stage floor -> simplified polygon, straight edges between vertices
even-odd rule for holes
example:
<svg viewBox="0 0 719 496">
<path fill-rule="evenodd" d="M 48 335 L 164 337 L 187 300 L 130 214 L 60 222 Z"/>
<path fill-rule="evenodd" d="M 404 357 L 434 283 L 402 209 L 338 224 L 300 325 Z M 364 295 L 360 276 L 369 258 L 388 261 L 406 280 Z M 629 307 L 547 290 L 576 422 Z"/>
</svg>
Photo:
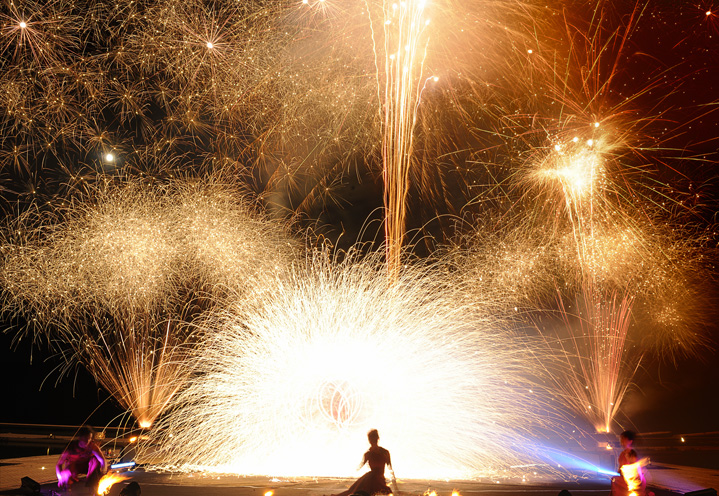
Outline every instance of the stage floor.
<svg viewBox="0 0 719 496">
<path fill-rule="evenodd" d="M 353 479 L 325 478 L 274 478 L 251 476 L 159 473 L 140 469 L 123 473 L 129 478 L 113 486 L 108 495 L 117 496 L 125 485 L 133 480 L 140 484 L 143 496 L 263 496 L 271 490 L 274 496 L 328 496 L 346 489 Z M 565 488 L 575 495 L 590 496 L 607 496 L 609 492 L 609 481 L 606 477 L 583 474 L 569 481 L 542 479 L 524 481 L 510 477 L 496 480 L 465 481 L 397 480 L 400 495 L 421 495 L 428 490 L 436 491 L 438 496 L 449 496 L 455 489 L 465 496 L 506 496 L 511 494 L 553 496 Z M 49 496 L 53 490 L 60 495 L 90 496 L 90 492 L 81 482 L 69 491 L 58 491 L 53 468 L 58 456 L 50 455 L 0 460 L 0 494 L 25 494 L 18 491 L 22 477 L 27 476 L 42 484 L 42 493 Z M 658 496 L 677 494 L 719 486 L 719 470 L 658 464 L 652 464 L 648 470 L 648 479 L 650 486 Z"/>
</svg>

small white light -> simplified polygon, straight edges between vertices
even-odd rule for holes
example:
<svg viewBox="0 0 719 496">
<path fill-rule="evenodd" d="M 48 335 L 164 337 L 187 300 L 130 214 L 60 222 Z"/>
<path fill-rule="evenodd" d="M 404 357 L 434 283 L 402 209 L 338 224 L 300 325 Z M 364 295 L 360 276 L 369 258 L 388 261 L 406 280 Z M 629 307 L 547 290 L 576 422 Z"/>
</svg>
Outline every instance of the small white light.
<svg viewBox="0 0 719 496">
<path fill-rule="evenodd" d="M 27 23 L 25 21 L 21 21 L 19 24 L 19 26 L 22 30 L 23 29 L 27 28 Z"/>
<path fill-rule="evenodd" d="M 104 158 L 108 162 L 113 162 L 115 159 L 114 155 L 111 153 L 107 153 Z"/>
<path fill-rule="evenodd" d="M 206 45 L 208 49 L 212 49 L 214 48 L 214 44 L 213 43 L 208 41 L 206 44 Z"/>
<path fill-rule="evenodd" d="M 532 49 L 528 49 L 527 52 L 529 54 L 533 54 L 533 50 Z"/>
</svg>

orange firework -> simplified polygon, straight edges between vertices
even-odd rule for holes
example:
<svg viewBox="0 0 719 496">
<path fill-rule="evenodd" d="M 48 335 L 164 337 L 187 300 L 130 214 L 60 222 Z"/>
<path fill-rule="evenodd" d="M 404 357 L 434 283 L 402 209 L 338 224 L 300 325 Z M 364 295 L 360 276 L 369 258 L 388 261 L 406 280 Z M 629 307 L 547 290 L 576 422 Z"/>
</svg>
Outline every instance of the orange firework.
<svg viewBox="0 0 719 496">
<path fill-rule="evenodd" d="M 83 365 L 143 427 L 150 426 L 182 385 L 187 374 L 183 360 L 195 342 L 190 321 L 209 306 L 220 303 L 228 292 L 258 296 L 267 290 L 262 279 L 287 269 L 293 259 L 294 243 L 278 226 L 268 223 L 226 185 L 176 180 L 163 187 L 136 182 L 120 186 L 110 184 L 40 220 L 28 215 L 14 224 L 3 246 L 2 284 L 6 311 L 24 315 L 50 341 L 60 344 L 70 367 L 77 363 Z"/>
</svg>

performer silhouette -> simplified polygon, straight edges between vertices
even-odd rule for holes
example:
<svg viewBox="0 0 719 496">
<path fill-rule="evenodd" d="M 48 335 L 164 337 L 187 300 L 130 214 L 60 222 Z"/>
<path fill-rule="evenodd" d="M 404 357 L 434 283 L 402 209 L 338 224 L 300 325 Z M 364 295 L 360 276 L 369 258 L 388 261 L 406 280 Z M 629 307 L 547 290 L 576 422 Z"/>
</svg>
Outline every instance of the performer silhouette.
<svg viewBox="0 0 719 496">
<path fill-rule="evenodd" d="M 379 435 L 377 430 L 374 429 L 368 432 L 368 439 L 371 446 L 364 456 L 360 468 L 366 464 L 369 465 L 370 471 L 361 476 L 348 490 L 333 496 L 348 496 L 361 493 L 371 496 L 378 494 L 391 494 L 392 490 L 387 486 L 384 474 L 385 464 L 392 470 L 391 460 L 389 451 L 383 448 L 378 445 Z"/>
</svg>

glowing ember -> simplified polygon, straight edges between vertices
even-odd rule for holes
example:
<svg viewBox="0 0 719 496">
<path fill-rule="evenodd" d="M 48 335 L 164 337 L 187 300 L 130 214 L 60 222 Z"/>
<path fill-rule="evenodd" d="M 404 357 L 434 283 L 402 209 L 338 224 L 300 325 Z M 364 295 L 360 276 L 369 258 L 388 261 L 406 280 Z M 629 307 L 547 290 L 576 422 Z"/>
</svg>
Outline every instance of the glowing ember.
<svg viewBox="0 0 719 496">
<path fill-rule="evenodd" d="M 105 495 L 109 493 L 111 487 L 118 482 L 128 479 L 129 477 L 125 475 L 113 473 L 108 473 L 100 479 L 99 484 L 97 490 L 97 495 L 100 496 Z"/>
</svg>

